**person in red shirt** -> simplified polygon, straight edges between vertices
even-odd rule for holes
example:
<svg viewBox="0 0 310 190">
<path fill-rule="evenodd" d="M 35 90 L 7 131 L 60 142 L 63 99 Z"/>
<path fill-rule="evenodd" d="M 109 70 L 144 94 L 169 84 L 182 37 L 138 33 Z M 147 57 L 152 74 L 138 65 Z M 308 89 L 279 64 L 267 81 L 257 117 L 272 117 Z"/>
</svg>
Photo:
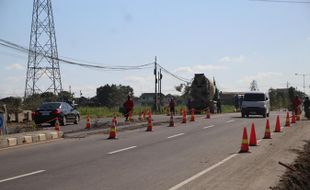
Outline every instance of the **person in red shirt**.
<svg viewBox="0 0 310 190">
<path fill-rule="evenodd" d="M 296 115 L 302 114 L 301 113 L 301 107 L 302 101 L 299 97 L 299 96 L 296 95 L 293 101 L 293 107 L 295 114 Z"/>
<path fill-rule="evenodd" d="M 133 109 L 134 105 L 133 101 L 132 101 L 130 96 L 128 94 L 127 99 L 123 106 L 124 106 L 125 110 L 125 114 L 124 115 L 126 119 L 127 122 L 128 120 L 128 118 L 130 114 L 132 114 Z"/>
</svg>

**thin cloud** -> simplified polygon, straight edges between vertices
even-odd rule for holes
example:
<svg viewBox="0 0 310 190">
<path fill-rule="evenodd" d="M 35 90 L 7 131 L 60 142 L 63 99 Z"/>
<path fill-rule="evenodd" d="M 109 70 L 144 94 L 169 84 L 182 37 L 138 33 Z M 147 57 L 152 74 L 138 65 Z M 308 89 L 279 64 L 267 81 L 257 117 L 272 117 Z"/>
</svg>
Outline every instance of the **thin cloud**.
<svg viewBox="0 0 310 190">
<path fill-rule="evenodd" d="M 283 82 L 283 78 L 284 74 L 276 72 L 261 72 L 251 76 L 246 76 L 238 80 L 239 85 L 243 86 L 244 87 L 239 89 L 243 89 L 249 87 L 251 81 L 256 80 L 258 84 L 258 88 L 261 90 L 268 90 L 268 88 L 272 87 L 276 87 L 281 86 L 281 85 Z"/>
<path fill-rule="evenodd" d="M 310 41 L 310 37 L 305 38 L 309 41 Z"/>
<path fill-rule="evenodd" d="M 7 66 L 6 69 L 9 70 L 21 70 L 25 69 L 25 66 L 22 64 L 11 64 Z"/>
<path fill-rule="evenodd" d="M 235 57 L 231 56 L 226 56 L 219 59 L 219 62 L 224 63 L 244 63 L 246 59 L 244 55 L 240 55 Z"/>
<path fill-rule="evenodd" d="M 185 73 L 189 74 L 198 73 L 202 73 L 206 71 L 224 70 L 229 69 L 227 66 L 219 65 L 218 65 L 195 65 L 191 67 L 189 66 L 176 68 L 173 72 L 178 73 Z"/>
</svg>

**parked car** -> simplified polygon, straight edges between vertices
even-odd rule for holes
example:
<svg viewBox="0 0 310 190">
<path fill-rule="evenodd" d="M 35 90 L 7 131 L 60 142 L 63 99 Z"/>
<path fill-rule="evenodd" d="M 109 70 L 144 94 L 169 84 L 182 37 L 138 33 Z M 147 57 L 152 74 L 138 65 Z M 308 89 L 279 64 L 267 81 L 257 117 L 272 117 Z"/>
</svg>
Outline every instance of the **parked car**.
<svg viewBox="0 0 310 190">
<path fill-rule="evenodd" d="M 268 97 L 267 94 L 266 94 L 262 92 L 249 92 L 244 94 L 244 98 L 242 102 L 241 109 L 241 116 L 244 117 L 246 116 L 249 117 L 249 115 L 261 115 L 264 117 L 269 117 L 270 109 L 270 102 Z"/>
<path fill-rule="evenodd" d="M 49 123 L 53 126 L 55 125 L 56 119 L 57 117 L 61 125 L 63 125 L 63 126 L 67 124 L 67 122 L 71 122 L 77 125 L 80 119 L 80 113 L 73 107 L 69 104 L 65 102 L 45 102 L 32 114 L 34 122 L 37 124 L 35 125 L 40 125 L 44 123 Z"/>
</svg>

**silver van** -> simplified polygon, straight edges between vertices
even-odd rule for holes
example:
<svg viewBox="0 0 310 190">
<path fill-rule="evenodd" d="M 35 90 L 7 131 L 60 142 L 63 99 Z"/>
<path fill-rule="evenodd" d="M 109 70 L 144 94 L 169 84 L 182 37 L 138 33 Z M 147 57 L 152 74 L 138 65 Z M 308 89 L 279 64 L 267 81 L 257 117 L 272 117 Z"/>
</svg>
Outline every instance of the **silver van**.
<svg viewBox="0 0 310 190">
<path fill-rule="evenodd" d="M 244 94 L 244 98 L 241 107 L 241 116 L 244 117 L 246 116 L 249 117 L 249 115 L 261 115 L 264 117 L 269 117 L 270 109 L 270 102 L 267 94 L 262 92 L 258 92 L 254 91 L 256 92 L 248 92 Z"/>
</svg>

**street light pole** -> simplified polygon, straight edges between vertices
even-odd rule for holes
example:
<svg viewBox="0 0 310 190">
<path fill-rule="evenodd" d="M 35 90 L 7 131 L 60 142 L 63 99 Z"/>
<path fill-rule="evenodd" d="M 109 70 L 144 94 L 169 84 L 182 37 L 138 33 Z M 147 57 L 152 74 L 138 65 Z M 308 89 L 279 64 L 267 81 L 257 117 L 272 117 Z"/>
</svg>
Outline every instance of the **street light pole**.
<svg viewBox="0 0 310 190">
<path fill-rule="evenodd" d="M 302 73 L 304 74 L 295 73 L 296 76 L 303 76 L 303 84 L 304 94 L 306 94 L 305 89 L 306 89 L 305 78 L 306 76 L 310 76 L 310 74 L 306 74 Z"/>
</svg>

